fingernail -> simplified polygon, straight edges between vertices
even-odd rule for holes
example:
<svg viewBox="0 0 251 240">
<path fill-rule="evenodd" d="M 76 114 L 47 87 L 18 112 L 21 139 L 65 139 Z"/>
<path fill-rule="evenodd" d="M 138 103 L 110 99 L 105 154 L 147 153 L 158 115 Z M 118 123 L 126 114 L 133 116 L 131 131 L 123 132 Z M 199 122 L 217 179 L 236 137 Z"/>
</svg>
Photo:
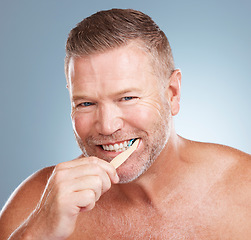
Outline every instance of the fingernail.
<svg viewBox="0 0 251 240">
<path fill-rule="evenodd" d="M 115 181 L 118 182 L 119 182 L 119 177 L 117 173 L 116 173 L 115 177 Z"/>
</svg>

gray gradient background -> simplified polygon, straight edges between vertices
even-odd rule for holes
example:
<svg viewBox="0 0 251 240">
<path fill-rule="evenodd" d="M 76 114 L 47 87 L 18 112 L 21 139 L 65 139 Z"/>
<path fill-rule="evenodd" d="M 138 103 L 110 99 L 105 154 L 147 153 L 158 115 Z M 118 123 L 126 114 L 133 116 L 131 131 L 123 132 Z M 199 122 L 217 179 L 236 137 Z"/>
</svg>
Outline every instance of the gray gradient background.
<svg viewBox="0 0 251 240">
<path fill-rule="evenodd" d="M 83 18 L 97 11 L 116 7 L 123 8 L 134 8 L 149 14 L 166 33 L 172 46 L 176 65 L 183 73 L 182 88 L 181 111 L 175 119 L 177 132 L 187 138 L 200 141 L 215 142 L 231 146 L 251 154 L 251 116 L 250 112 L 251 90 L 250 72 L 251 38 L 251 5 L 249 0 L 223 1 L 219 0 L 207 1 L 178 1 L 139 1 L 135 0 L 79 1 L 39 1 L 17 0 L 9 1 L 0 0 L 0 40 L 1 112 L 0 125 L 1 137 L 0 162 L 0 209 L 14 189 L 26 178 L 35 171 L 43 167 L 56 164 L 62 161 L 71 160 L 80 154 L 72 132 L 70 116 L 70 107 L 64 74 L 64 48 L 67 35 L 71 28 Z"/>
</svg>

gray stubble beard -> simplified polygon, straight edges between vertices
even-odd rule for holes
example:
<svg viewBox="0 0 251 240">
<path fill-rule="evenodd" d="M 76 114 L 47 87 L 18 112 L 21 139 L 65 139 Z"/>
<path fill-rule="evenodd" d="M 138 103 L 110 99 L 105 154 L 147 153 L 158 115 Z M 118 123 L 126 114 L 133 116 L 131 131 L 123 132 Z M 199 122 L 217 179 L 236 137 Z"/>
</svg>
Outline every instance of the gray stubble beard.
<svg viewBox="0 0 251 240">
<path fill-rule="evenodd" d="M 163 110 L 163 114 L 160 114 L 160 121 L 157 122 L 153 132 L 150 134 L 154 136 L 153 137 L 152 141 L 150 143 L 146 141 L 149 144 L 144 148 L 148 150 L 143 154 L 147 156 L 142 156 L 138 157 L 138 159 L 137 163 L 140 162 L 140 163 L 144 162 L 143 166 L 138 170 L 137 174 L 133 174 L 135 175 L 130 177 L 128 176 L 120 176 L 120 182 L 118 183 L 128 183 L 133 181 L 139 177 L 147 171 L 152 165 L 158 157 L 164 148 L 167 144 L 171 133 L 171 115 L 170 108 L 166 106 Z M 78 144 L 85 158 L 86 157 L 89 157 L 93 154 L 88 154 L 88 153 L 80 137 L 74 132 L 75 137 Z M 149 156 L 147 160 L 145 159 L 148 155 Z"/>
</svg>

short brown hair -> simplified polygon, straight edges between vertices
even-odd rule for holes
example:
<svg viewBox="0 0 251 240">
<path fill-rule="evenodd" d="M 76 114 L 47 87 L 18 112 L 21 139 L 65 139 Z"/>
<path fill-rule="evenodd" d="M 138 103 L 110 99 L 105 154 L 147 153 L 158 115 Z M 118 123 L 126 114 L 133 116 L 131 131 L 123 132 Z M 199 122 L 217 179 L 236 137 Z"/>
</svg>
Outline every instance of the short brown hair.
<svg viewBox="0 0 251 240">
<path fill-rule="evenodd" d="M 112 9 L 110 10 L 98 12 L 86 18 L 77 24 L 77 26 L 71 30 L 68 37 L 66 47 L 65 70 L 67 81 L 68 79 L 68 68 L 70 57 L 80 57 L 90 55 L 96 53 L 100 53 L 119 47 L 127 45 L 134 40 L 136 42 L 150 55 L 152 67 L 154 72 L 162 81 L 166 81 L 169 77 L 174 69 L 174 63 L 171 48 L 167 38 L 165 34 L 149 16 L 139 11 L 128 9 Z"/>
</svg>

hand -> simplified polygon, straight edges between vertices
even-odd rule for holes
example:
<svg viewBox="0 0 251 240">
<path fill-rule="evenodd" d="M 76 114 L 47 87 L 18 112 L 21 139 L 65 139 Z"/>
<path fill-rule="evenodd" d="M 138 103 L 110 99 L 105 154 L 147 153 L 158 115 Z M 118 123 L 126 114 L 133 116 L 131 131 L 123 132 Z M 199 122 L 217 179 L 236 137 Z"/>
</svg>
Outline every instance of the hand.
<svg viewBox="0 0 251 240">
<path fill-rule="evenodd" d="M 46 239 L 64 239 L 68 237 L 73 233 L 78 215 L 81 211 L 88 211 L 94 208 L 96 201 L 98 201 L 101 195 L 110 189 L 112 183 L 118 183 L 119 179 L 113 166 L 109 163 L 95 157 L 91 157 L 89 158 L 81 158 L 67 162 L 58 164 L 55 168 L 49 180 L 38 207 L 33 214 L 33 223 L 36 228 L 40 228 L 44 235 L 46 235 Z"/>
</svg>

